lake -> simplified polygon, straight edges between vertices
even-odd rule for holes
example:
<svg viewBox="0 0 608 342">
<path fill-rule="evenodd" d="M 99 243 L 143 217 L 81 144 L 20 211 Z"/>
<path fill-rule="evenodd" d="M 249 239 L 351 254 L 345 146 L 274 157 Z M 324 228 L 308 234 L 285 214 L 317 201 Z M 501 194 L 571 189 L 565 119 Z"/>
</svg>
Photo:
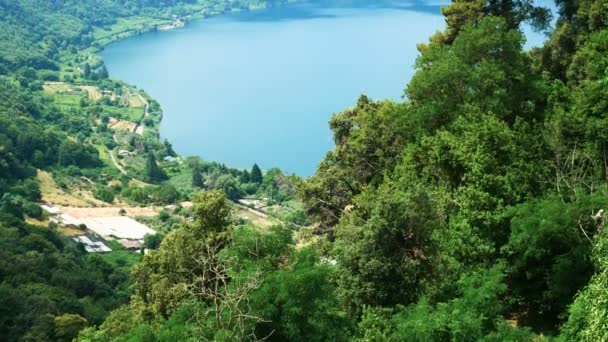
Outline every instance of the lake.
<svg viewBox="0 0 608 342">
<path fill-rule="evenodd" d="M 194 22 L 179 30 L 141 35 L 111 45 L 101 53 L 112 75 L 144 89 L 161 104 L 164 115 L 160 128 L 161 136 L 168 139 L 181 155 L 200 155 L 205 160 L 222 162 L 231 167 L 249 168 L 256 162 L 263 169 L 278 167 L 289 173 L 309 176 L 333 144 L 328 122 L 332 114 L 352 106 L 361 93 L 375 99 L 388 98 L 400 100 L 407 82 L 413 74 L 413 65 L 417 56 L 416 44 L 427 41 L 429 36 L 445 27 L 439 6 L 448 5 L 448 1 L 324 1 L 320 4 L 293 5 L 265 10 L 230 14 Z"/>
</svg>

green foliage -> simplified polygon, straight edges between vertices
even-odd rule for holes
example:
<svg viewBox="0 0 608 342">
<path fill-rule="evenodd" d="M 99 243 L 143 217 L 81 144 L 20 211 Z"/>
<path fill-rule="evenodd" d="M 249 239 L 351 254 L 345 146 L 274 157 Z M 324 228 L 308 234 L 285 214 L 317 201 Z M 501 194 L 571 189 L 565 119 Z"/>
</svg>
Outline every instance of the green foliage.
<svg viewBox="0 0 608 342">
<path fill-rule="evenodd" d="M 262 183 L 263 179 L 262 172 L 258 165 L 256 164 L 254 164 L 251 171 L 250 175 L 250 179 L 252 183 L 258 184 L 258 185 Z"/>
<path fill-rule="evenodd" d="M 364 306 L 387 306 L 410 303 L 416 299 L 419 293 L 421 283 L 428 277 L 432 277 L 431 261 L 433 257 L 434 249 L 431 236 L 438 227 L 440 218 L 434 208 L 432 196 L 421 187 L 411 189 L 394 187 L 388 184 L 381 188 L 377 197 L 368 199 L 370 203 L 365 203 L 345 216 L 337 227 L 334 251 L 338 266 L 336 271 L 339 287 L 339 296 L 352 312 L 360 312 Z"/>
<path fill-rule="evenodd" d="M 321 163 L 315 174 L 303 186 L 302 190 L 308 213 L 320 221 L 324 229 L 329 229 L 334 225 L 346 206 L 350 204 L 354 196 L 360 193 L 366 185 L 374 185 L 380 182 L 385 172 L 392 169 L 405 143 L 406 137 L 412 133 L 405 125 L 403 121 L 405 106 L 394 103 L 390 101 L 374 102 L 362 95 L 357 102 L 357 106 L 336 115 L 330 120 L 330 126 L 334 133 L 334 140 L 336 147 Z"/>
<path fill-rule="evenodd" d="M 162 235 L 157 233 L 158 234 L 146 234 L 144 238 L 144 246 L 149 249 L 157 249 L 160 245 L 162 241 L 163 237 Z"/>
<path fill-rule="evenodd" d="M 394 313 L 390 310 L 375 308 L 366 308 L 360 326 L 360 341 L 379 341 L 383 340 L 394 341 L 463 341 L 500 340 L 509 336 L 518 336 L 512 340 L 526 341 L 534 335 L 524 330 L 516 333 L 514 328 L 507 328 L 506 323 L 501 316 L 504 305 L 501 301 L 501 296 L 505 294 L 507 287 L 503 282 L 504 272 L 504 266 L 498 265 L 490 269 L 463 275 L 457 285 L 458 289 L 456 298 L 448 301 L 433 304 L 424 298 L 415 304 L 403 308 L 397 309 Z M 498 332 L 492 332 L 495 328 L 499 328 Z"/>
<path fill-rule="evenodd" d="M 514 294 L 523 298 L 528 310 L 544 316 L 544 321 L 553 322 L 571 301 L 573 297 L 588 281 L 593 271 L 591 260 L 592 239 L 602 223 L 592 216 L 608 204 L 604 194 L 585 195 L 568 204 L 558 197 L 552 197 L 536 202 L 530 202 L 520 206 L 514 210 L 510 240 L 505 249 L 510 257 L 511 272 L 510 279 Z M 578 270 L 573 274 L 572 269 Z"/>
<path fill-rule="evenodd" d="M 0 233 L 0 336 L 7 341 L 71 340 L 78 335 L 82 341 L 164 341 L 243 340 L 266 337 L 270 340 L 459 341 L 519 341 L 542 340 L 532 329 L 567 340 L 606 341 L 607 301 L 605 210 L 607 120 L 608 11 L 603 0 L 559 1 L 557 27 L 544 47 L 528 52 L 523 51 L 522 21 L 541 29 L 548 23 L 547 11 L 526 1 L 458 0 L 443 8 L 447 28 L 421 47 L 415 75 L 405 90 L 405 102 L 374 101 L 362 95 L 354 107 L 332 117 L 335 147 L 306 182 L 275 169 L 263 173 L 256 164 L 249 172 L 189 157 L 187 165 L 157 162 L 157 158 L 176 155 L 170 143 L 159 140 L 156 128 L 161 116 L 160 104 L 150 99 L 149 116 L 142 120 L 142 109 L 123 109 L 108 97 L 96 102 L 75 94 L 42 95 L 43 82 L 61 79 L 123 93 L 123 84 L 109 80 L 105 65 L 82 49 L 99 47 L 118 37 L 151 29 L 161 22 L 195 13 L 206 15 L 284 1 L 115 1 L 0 1 Z M 166 211 L 148 220 L 160 233 L 145 237 L 145 246 L 153 250 L 143 258 L 122 249 L 103 255 L 89 255 L 50 229 L 28 226 L 24 218 L 44 219 L 35 169 L 50 170 L 61 188 L 86 188 L 102 201 L 113 202 L 115 193 L 129 203 L 167 205 L 193 197 L 193 209 L 173 215 Z M 321 236 L 277 226 L 262 230 L 246 225 L 235 227 L 228 198 L 235 201 L 245 194 L 265 197 L 287 209 L 270 213 L 290 222 L 313 225 Z M 104 187 L 117 171 L 102 168 L 107 152 L 117 146 L 141 154 L 130 159 L 126 169 L 136 177 L 162 185 L 139 187 L 131 185 Z M 147 127 L 143 136 L 114 134 L 107 126 L 109 116 L 142 121 Z M 303 197 L 307 212 L 289 203 L 298 194 Z M 218 191 L 193 193 L 207 185 Z M 127 272 L 132 267 L 132 294 Z"/>
<path fill-rule="evenodd" d="M 216 263 L 216 253 L 226 245 L 228 237 L 227 230 L 230 224 L 229 214 L 230 207 L 222 193 L 216 192 L 204 192 L 197 195 L 194 200 L 194 211 L 195 220 L 193 224 L 171 232 L 163 239 L 159 249 L 146 255 L 142 263 L 136 266 L 133 271 L 135 295 L 146 305 L 146 312 L 160 318 L 167 318 L 185 302 L 196 297 L 192 293 L 189 288 L 212 266 Z"/>
<path fill-rule="evenodd" d="M 350 322 L 345 313 L 339 310 L 339 305 L 334 294 L 335 286 L 331 281 L 332 266 L 326 265 L 319 265 L 319 259 L 311 248 L 295 252 L 292 256 L 289 265 L 285 268 L 269 274 L 260 288 L 252 294 L 251 300 L 252 312 L 260 317 L 264 317 L 268 322 L 259 323 L 256 329 L 257 336 L 268 336 L 270 341 L 336 341 L 347 340 L 350 332 Z"/>
<path fill-rule="evenodd" d="M 58 154 L 58 160 L 59 164 L 65 166 L 74 165 L 82 168 L 98 166 L 100 163 L 96 149 L 91 146 L 84 146 L 81 144 L 66 139 L 59 147 Z"/>
<path fill-rule="evenodd" d="M 204 182 L 200 171 L 198 167 L 194 167 L 192 171 L 192 187 L 201 189 L 204 188 Z"/>
<path fill-rule="evenodd" d="M 233 176 L 229 175 L 222 175 L 217 178 L 215 182 L 214 188 L 217 189 L 222 190 L 226 196 L 230 199 L 234 201 L 238 200 L 241 196 L 241 192 L 238 187 L 237 180 Z"/>
<path fill-rule="evenodd" d="M 99 186 L 94 192 L 94 197 L 100 200 L 108 203 L 112 203 L 114 200 L 114 194 L 112 190 L 106 187 Z"/>
<path fill-rule="evenodd" d="M 606 231 L 604 229 L 595 239 L 593 254 L 596 270 L 588 285 L 582 291 L 578 293 L 574 302 L 569 309 L 569 318 L 562 328 L 560 338 L 564 341 L 600 341 L 608 339 L 608 329 L 606 329 L 606 324 L 608 317 L 608 240 Z"/>
<path fill-rule="evenodd" d="M 146 180 L 152 182 L 157 182 L 166 179 L 166 174 L 162 171 L 158 165 L 155 157 L 152 152 L 148 152 L 146 162 L 146 168 L 145 170 Z"/>
<path fill-rule="evenodd" d="M 66 242 L 52 230 L 39 227 L 28 226 L 13 220 L 19 227 L 9 228 L 0 222 L 0 259 L 0 273 L 3 281 L 0 287 L 0 300 L 3 304 L 0 310 L 0 333 L 5 341 L 16 341 L 25 338 L 36 340 L 59 340 L 70 341 L 86 323 L 100 324 L 111 310 L 129 299 L 126 274 L 97 255 L 88 255 L 82 249 L 72 242 Z"/>
<path fill-rule="evenodd" d="M 88 323 L 86 319 L 77 314 L 64 314 L 54 318 L 55 328 L 55 334 L 60 341 L 71 341 L 78 335 L 79 331 L 86 327 Z"/>
<path fill-rule="evenodd" d="M 165 205 L 175 203 L 178 201 L 180 194 L 174 186 L 165 184 L 158 187 L 154 189 L 150 194 L 151 199 L 154 203 L 165 204 Z"/>
</svg>

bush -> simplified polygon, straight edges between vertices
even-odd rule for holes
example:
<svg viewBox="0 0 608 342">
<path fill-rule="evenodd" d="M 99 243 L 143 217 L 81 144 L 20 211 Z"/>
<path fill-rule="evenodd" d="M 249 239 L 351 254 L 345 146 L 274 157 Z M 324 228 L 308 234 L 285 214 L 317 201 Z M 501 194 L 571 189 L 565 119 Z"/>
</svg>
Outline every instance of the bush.
<svg viewBox="0 0 608 342">
<path fill-rule="evenodd" d="M 41 220 L 44 218 L 44 212 L 40 205 L 37 204 L 32 202 L 25 202 L 23 205 L 23 210 L 26 215 L 33 218 Z"/>
<path fill-rule="evenodd" d="M 114 193 L 109 189 L 105 187 L 98 187 L 94 192 L 94 197 L 100 200 L 108 203 L 112 203 L 114 200 Z"/>
</svg>

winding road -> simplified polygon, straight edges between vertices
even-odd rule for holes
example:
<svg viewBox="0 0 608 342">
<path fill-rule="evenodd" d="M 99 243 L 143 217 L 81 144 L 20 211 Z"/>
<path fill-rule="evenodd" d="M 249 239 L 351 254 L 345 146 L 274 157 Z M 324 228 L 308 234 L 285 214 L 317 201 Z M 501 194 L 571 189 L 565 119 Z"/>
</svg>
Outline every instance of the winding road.
<svg viewBox="0 0 608 342">
<path fill-rule="evenodd" d="M 112 161 L 115 167 L 124 175 L 128 175 L 127 171 L 118 163 L 114 155 L 114 154 L 113 150 L 109 149 L 108 150 L 108 154 L 109 152 Z"/>
</svg>

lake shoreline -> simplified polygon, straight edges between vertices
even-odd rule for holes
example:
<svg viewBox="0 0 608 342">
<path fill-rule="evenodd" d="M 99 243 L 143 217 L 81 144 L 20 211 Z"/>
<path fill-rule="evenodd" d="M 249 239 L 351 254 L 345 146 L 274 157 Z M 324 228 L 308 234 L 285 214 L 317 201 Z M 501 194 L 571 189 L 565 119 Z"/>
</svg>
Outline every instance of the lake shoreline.
<svg viewBox="0 0 608 342">
<path fill-rule="evenodd" d="M 246 9 L 236 8 L 228 9 L 222 12 L 206 12 L 202 11 L 198 8 L 183 16 L 172 18 L 169 23 L 169 18 L 160 20 L 149 16 L 147 21 L 143 23 L 144 29 L 135 25 L 115 34 L 111 35 L 109 39 L 103 40 L 94 40 L 89 48 L 86 49 L 95 56 L 105 65 L 105 62 L 101 54 L 107 47 L 113 44 L 135 37 L 156 32 L 162 33 L 182 29 L 195 22 L 237 13 L 267 10 L 273 6 L 267 5 L 263 6 L 251 6 Z M 155 133 L 156 137 L 160 140 L 160 127 L 164 114 L 161 103 L 147 93 L 145 89 L 130 83 L 120 78 L 115 78 L 119 81 L 135 89 L 139 89 L 145 94 L 148 101 L 153 100 L 160 104 L 160 119 L 147 129 L 152 129 Z M 305 3 L 307 0 L 291 0 L 284 4 L 278 6 L 288 6 L 300 3 Z M 245 168 L 240 168 L 231 166 L 232 168 L 245 170 Z M 178 152 L 178 156 L 183 158 L 184 155 Z M 212 161 L 222 163 L 224 162 L 217 160 Z M 141 122 L 136 125 L 143 125 Z"/>
<path fill-rule="evenodd" d="M 142 22 L 138 22 L 126 27 L 123 31 L 119 31 L 101 39 L 95 39 L 87 49 L 93 49 L 89 51 L 96 54 L 102 51 L 109 45 L 134 37 L 155 32 L 166 32 L 183 28 L 193 22 L 235 13 L 256 11 L 269 9 L 274 6 L 267 5 L 263 6 L 251 6 L 247 9 L 237 8 L 229 8 L 223 11 L 207 11 L 203 5 L 190 10 L 186 15 L 161 18 L 155 18 L 151 16 L 138 17 L 145 20 Z M 298 3 L 303 3 L 307 0 L 290 0 L 287 4 L 278 6 L 286 6 Z M 130 17 L 126 20 L 137 18 L 135 17 Z M 101 28 L 104 29 L 111 29 L 111 27 Z"/>
</svg>

